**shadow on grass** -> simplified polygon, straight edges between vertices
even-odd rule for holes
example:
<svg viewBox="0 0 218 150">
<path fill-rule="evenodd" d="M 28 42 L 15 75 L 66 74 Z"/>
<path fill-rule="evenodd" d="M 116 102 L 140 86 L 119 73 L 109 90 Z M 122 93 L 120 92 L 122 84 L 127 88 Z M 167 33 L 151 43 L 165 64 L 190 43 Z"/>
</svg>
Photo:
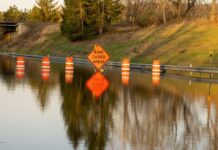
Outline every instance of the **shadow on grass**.
<svg viewBox="0 0 218 150">
<path fill-rule="evenodd" d="M 168 44 L 181 36 L 186 34 L 192 31 L 195 27 L 193 25 L 192 27 L 188 26 L 185 24 L 181 26 L 177 31 L 172 34 L 167 38 L 157 42 L 155 41 L 146 49 L 144 54 L 148 55 L 153 53 L 158 49 Z M 165 30 L 162 30 L 162 34 L 164 31 Z M 161 34 L 160 32 L 159 37 Z"/>
</svg>

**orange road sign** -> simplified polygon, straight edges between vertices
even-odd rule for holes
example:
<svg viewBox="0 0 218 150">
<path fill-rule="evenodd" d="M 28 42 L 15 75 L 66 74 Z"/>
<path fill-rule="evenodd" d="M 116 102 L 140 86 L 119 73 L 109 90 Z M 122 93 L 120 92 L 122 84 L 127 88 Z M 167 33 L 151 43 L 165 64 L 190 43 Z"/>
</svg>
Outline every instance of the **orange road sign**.
<svg viewBox="0 0 218 150">
<path fill-rule="evenodd" d="M 110 57 L 106 51 L 100 46 L 99 45 L 95 45 L 94 49 L 92 51 L 88 56 L 88 59 L 98 70 L 103 67 L 103 66 L 110 58 Z"/>
<path fill-rule="evenodd" d="M 109 85 L 109 83 L 107 79 L 99 72 L 95 73 L 86 83 L 86 86 L 92 93 L 96 98 L 99 98 L 107 89 Z"/>
</svg>

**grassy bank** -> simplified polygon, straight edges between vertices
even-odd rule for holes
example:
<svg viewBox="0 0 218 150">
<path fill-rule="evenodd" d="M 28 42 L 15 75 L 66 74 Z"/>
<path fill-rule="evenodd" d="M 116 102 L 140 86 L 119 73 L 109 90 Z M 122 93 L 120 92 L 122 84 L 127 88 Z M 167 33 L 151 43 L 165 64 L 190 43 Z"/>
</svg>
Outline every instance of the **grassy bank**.
<svg viewBox="0 0 218 150">
<path fill-rule="evenodd" d="M 96 43 L 102 45 L 108 52 L 111 56 L 111 60 L 119 61 L 126 57 L 130 57 L 132 62 L 151 63 L 153 59 L 160 59 L 163 64 L 182 65 L 187 65 L 191 64 L 194 66 L 210 66 L 212 65 L 218 67 L 218 26 L 216 25 L 183 22 L 175 24 L 157 27 L 153 26 L 146 28 L 129 31 L 129 30 L 117 30 L 106 34 L 93 40 L 78 42 L 72 42 L 62 36 L 57 25 L 51 25 L 44 28 L 40 32 L 40 36 L 33 38 L 19 39 L 12 42 L 1 42 L 0 47 L 1 51 L 5 51 L 30 54 L 40 54 L 44 55 L 48 54 L 52 55 L 61 56 L 73 55 L 85 58 Z M 212 61 L 209 56 L 211 50 L 213 53 Z"/>
</svg>

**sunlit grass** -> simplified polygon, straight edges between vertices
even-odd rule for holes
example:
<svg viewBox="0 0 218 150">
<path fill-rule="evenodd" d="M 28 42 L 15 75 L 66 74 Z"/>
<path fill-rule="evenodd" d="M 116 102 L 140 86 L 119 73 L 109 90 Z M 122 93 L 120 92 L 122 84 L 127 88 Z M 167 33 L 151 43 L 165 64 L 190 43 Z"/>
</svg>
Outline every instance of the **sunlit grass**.
<svg viewBox="0 0 218 150">
<path fill-rule="evenodd" d="M 59 56 L 63 56 L 72 55 L 84 58 L 86 58 L 88 54 L 92 49 L 94 44 L 98 43 L 104 47 L 108 52 L 111 56 L 111 60 L 120 61 L 125 57 L 129 57 L 132 62 L 147 63 L 151 63 L 153 59 L 160 59 L 162 64 L 183 65 L 187 65 L 191 64 L 194 66 L 218 66 L 218 26 L 209 24 L 205 25 L 200 25 L 197 23 L 178 23 L 176 24 L 157 27 L 153 26 L 148 28 L 140 29 L 133 32 L 117 33 L 110 33 L 96 38 L 98 39 L 91 39 L 93 40 L 72 42 L 67 38 L 62 35 L 61 32 L 50 33 L 44 35 L 45 38 L 42 42 L 36 43 L 29 47 L 21 47 L 17 48 L 16 45 L 12 46 L 13 51 L 21 53 L 38 54 L 47 55 L 47 54 Z M 214 55 L 212 59 L 212 65 L 209 55 L 211 50 Z"/>
</svg>

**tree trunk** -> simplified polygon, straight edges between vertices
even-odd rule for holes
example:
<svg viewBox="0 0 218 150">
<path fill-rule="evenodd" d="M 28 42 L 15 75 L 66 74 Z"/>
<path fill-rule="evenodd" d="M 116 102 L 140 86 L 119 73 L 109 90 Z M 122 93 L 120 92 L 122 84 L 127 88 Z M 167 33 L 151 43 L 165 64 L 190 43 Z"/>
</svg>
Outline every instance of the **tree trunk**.
<svg viewBox="0 0 218 150">
<path fill-rule="evenodd" d="M 104 34 L 103 33 L 104 23 L 104 17 L 105 13 L 104 15 L 105 11 L 105 5 L 104 0 L 102 2 L 102 9 L 100 21 L 99 34 L 100 35 Z"/>
<path fill-rule="evenodd" d="M 177 11 L 177 15 L 178 19 L 181 19 L 181 4 L 178 4 Z"/>
<path fill-rule="evenodd" d="M 211 21 L 215 21 L 216 17 L 216 0 L 212 0 L 212 6 L 210 19 Z"/>
<path fill-rule="evenodd" d="M 81 24 L 81 29 L 83 33 L 84 29 L 84 21 L 83 18 L 84 20 L 83 16 L 84 18 L 83 14 L 84 16 L 83 11 L 82 0 L 80 0 L 79 3 L 80 16 Z"/>
<path fill-rule="evenodd" d="M 166 5 L 165 0 L 162 0 L 162 9 L 163 21 L 165 25 L 167 23 L 166 19 L 166 15 L 165 6 Z"/>
<path fill-rule="evenodd" d="M 131 21 L 131 0 L 127 0 L 127 6 L 126 19 L 129 24 Z"/>
</svg>

